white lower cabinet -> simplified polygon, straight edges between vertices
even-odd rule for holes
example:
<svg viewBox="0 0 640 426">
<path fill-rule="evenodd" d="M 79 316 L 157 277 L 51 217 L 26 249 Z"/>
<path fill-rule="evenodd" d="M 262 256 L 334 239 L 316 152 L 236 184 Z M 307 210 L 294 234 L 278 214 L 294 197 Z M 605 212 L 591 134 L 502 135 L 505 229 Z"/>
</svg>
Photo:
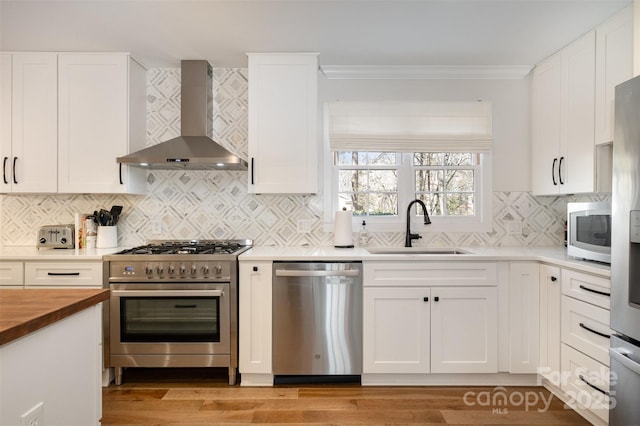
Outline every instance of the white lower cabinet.
<svg viewBox="0 0 640 426">
<path fill-rule="evenodd" d="M 272 361 L 272 261 L 239 261 L 239 371 L 242 375 L 241 386 L 273 386 Z"/>
<path fill-rule="evenodd" d="M 363 311 L 363 374 L 484 373 L 497 373 L 498 349 L 498 316 L 496 278 L 496 265 L 489 263 L 414 263 L 390 262 L 386 263 L 365 263 L 364 270 Z M 441 286 L 429 286 L 424 283 L 440 282 Z M 458 286 L 463 281 L 471 282 L 471 286 Z M 394 286 L 390 284 L 395 281 L 400 284 Z"/>
<path fill-rule="evenodd" d="M 560 374 L 561 368 L 560 359 L 561 331 L 560 327 L 561 303 L 561 292 L 560 269 L 557 267 L 544 264 L 540 266 L 540 343 L 539 374 L 556 386 L 560 386 Z"/>
<path fill-rule="evenodd" d="M 0 262 L 0 288 L 20 288 L 24 286 L 24 266 L 23 262 L 17 261 L 16 262 L 10 261 L 6 261 Z"/>
<path fill-rule="evenodd" d="M 49 262 L 33 261 L 27 261 L 25 264 L 25 287 L 46 287 L 50 288 L 54 287 L 58 288 L 71 287 L 102 287 L 102 261 L 53 261 Z"/>
<path fill-rule="evenodd" d="M 609 386 L 610 372 L 608 367 L 566 344 L 563 343 L 561 353 L 563 376 L 561 388 L 564 393 L 568 404 L 574 408 L 585 410 L 596 415 L 603 423 L 608 423 L 609 417 Z"/>
<path fill-rule="evenodd" d="M 539 342 L 540 328 L 539 295 L 539 266 L 537 262 L 512 262 L 509 266 L 509 285 L 508 289 L 509 295 L 508 303 L 509 341 L 509 372 L 521 374 L 536 374 L 539 363 Z"/>
</svg>

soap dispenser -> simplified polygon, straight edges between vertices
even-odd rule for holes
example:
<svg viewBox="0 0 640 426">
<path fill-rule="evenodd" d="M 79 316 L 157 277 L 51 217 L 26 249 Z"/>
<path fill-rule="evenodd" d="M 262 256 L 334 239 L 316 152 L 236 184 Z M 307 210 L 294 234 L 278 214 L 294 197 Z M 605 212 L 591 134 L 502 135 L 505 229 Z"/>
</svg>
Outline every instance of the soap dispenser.
<svg viewBox="0 0 640 426">
<path fill-rule="evenodd" d="M 360 246 L 365 247 L 368 245 L 369 241 L 369 235 L 366 229 L 366 222 L 367 221 L 363 220 L 361 229 L 359 233 L 359 238 L 358 238 Z"/>
</svg>

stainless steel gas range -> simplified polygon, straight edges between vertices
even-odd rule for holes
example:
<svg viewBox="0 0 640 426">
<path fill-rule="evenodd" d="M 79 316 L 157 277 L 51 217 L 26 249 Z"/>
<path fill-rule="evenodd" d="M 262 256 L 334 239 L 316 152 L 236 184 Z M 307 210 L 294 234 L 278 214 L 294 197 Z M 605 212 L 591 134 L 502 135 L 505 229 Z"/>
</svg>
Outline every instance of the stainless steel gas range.
<svg viewBox="0 0 640 426">
<path fill-rule="evenodd" d="M 124 367 L 229 367 L 229 384 L 235 385 L 238 360 L 238 255 L 251 247 L 252 240 L 197 240 L 193 241 L 152 241 L 147 244 L 104 257 L 105 280 L 111 291 L 108 307 L 105 311 L 105 365 L 115 368 L 115 383 L 120 386 Z"/>
</svg>

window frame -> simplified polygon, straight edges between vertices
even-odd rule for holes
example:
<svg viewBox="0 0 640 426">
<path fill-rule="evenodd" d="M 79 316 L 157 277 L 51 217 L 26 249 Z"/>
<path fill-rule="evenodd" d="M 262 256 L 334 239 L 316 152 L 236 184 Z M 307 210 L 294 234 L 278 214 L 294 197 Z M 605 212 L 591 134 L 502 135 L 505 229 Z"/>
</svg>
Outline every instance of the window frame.
<svg viewBox="0 0 640 426">
<path fill-rule="evenodd" d="M 476 212 L 475 216 L 430 216 L 432 223 L 425 226 L 421 217 L 415 214 L 411 219 L 411 228 L 413 232 L 427 233 L 446 232 L 488 232 L 492 230 L 492 153 L 478 153 L 478 164 L 474 166 L 476 172 L 474 178 L 476 203 L 475 208 Z M 416 168 L 413 164 L 413 153 L 407 152 L 398 152 L 399 159 L 398 172 L 398 215 L 392 216 L 353 216 L 353 226 L 354 232 L 360 228 L 362 220 L 366 220 L 368 231 L 373 232 L 405 232 L 407 208 L 409 202 L 415 199 L 415 172 Z M 324 230 L 332 233 L 335 213 L 338 209 L 338 191 L 339 181 L 338 172 L 340 168 L 334 164 L 334 154 L 327 145 L 325 152 L 325 171 Z"/>
</svg>

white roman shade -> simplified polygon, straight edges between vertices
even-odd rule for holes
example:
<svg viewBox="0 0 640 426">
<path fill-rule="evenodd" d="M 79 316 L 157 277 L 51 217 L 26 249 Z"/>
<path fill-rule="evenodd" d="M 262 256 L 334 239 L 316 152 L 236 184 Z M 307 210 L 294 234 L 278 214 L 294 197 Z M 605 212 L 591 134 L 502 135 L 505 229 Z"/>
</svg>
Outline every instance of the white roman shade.
<svg viewBox="0 0 640 426">
<path fill-rule="evenodd" d="M 418 152 L 490 152 L 492 147 L 492 110 L 490 102 L 364 102 L 339 101 L 327 103 L 329 145 L 332 151 L 371 151 Z"/>
</svg>

